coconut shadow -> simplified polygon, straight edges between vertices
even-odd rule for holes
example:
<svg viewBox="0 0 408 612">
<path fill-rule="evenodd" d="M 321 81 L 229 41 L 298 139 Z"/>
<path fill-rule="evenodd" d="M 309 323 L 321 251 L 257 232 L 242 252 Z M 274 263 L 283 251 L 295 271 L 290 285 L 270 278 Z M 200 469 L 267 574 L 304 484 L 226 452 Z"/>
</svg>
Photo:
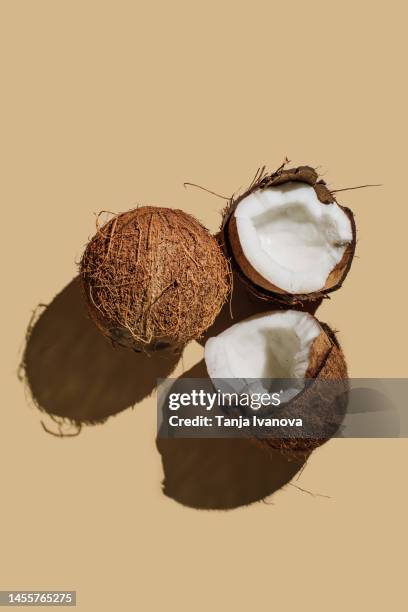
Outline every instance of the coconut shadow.
<svg viewBox="0 0 408 612">
<path fill-rule="evenodd" d="M 229 300 L 223 305 L 222 309 L 212 325 L 198 341 L 203 346 L 208 338 L 219 334 L 234 324 L 257 314 L 273 311 L 291 309 L 300 310 L 314 315 L 322 302 L 322 298 L 294 306 L 284 306 L 279 302 L 275 300 L 268 300 L 262 299 L 253 294 L 246 285 L 234 271 L 232 277 L 233 289 Z"/>
<path fill-rule="evenodd" d="M 286 485 L 305 464 L 309 455 L 302 454 L 289 456 L 272 449 L 264 450 L 252 440 L 243 438 L 162 438 L 160 431 L 155 442 L 161 456 L 164 473 L 163 491 L 165 495 L 182 504 L 196 509 L 219 510 L 232 509 L 262 500 Z M 183 374 L 180 378 L 208 378 L 204 360 Z"/>
<path fill-rule="evenodd" d="M 62 290 L 44 310 L 28 331 L 21 369 L 21 377 L 25 382 L 35 404 L 41 410 L 54 416 L 66 418 L 75 423 L 95 424 L 104 422 L 107 418 L 139 403 L 155 389 L 158 378 L 164 378 L 170 375 L 180 358 L 180 354 L 174 354 L 168 351 L 159 352 L 151 356 L 119 347 L 115 348 L 102 336 L 88 316 L 78 276 Z"/>
</svg>

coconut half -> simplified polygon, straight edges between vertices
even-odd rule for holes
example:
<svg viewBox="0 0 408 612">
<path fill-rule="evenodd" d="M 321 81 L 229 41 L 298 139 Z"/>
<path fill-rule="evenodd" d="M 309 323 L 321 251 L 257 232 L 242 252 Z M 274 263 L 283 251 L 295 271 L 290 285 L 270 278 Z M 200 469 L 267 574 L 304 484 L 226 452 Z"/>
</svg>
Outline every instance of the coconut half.
<svg viewBox="0 0 408 612">
<path fill-rule="evenodd" d="M 263 176 L 246 192 L 236 200 L 232 200 L 224 215 L 223 228 L 224 245 L 234 264 L 249 285 L 264 297 L 278 296 L 280 300 L 289 304 L 318 298 L 340 287 L 350 267 L 355 248 L 355 225 L 351 211 L 339 205 L 323 181 L 319 181 L 317 173 L 311 167 L 301 167 L 290 170 L 281 169 L 270 175 Z"/>
<path fill-rule="evenodd" d="M 335 433 L 339 424 L 339 396 L 347 391 L 347 370 L 344 356 L 332 331 L 307 312 L 289 310 L 272 312 L 255 316 L 234 325 L 215 337 L 209 339 L 205 346 L 205 360 L 208 373 L 217 388 L 228 387 L 238 393 L 249 392 L 268 392 L 274 379 L 288 383 L 280 396 L 281 404 L 279 411 L 284 407 L 284 416 L 297 418 L 304 416 L 313 422 L 310 431 Z M 309 434 L 304 438 L 270 438 L 262 441 L 274 448 L 288 448 L 294 450 L 309 450 L 323 443 L 329 436 L 315 438 Z M 323 394 L 319 381 L 338 381 L 340 385 L 325 385 Z"/>
<path fill-rule="evenodd" d="M 321 329 L 315 318 L 300 311 L 285 311 L 252 317 L 232 326 L 216 337 L 209 339 L 205 346 L 205 359 L 209 376 L 213 379 L 237 379 L 245 384 L 248 379 L 259 382 L 260 388 L 264 380 L 275 379 L 289 380 L 294 383 L 303 381 L 309 369 L 309 359 L 311 346 L 321 333 Z M 284 400 L 288 400 L 296 394 L 295 388 L 285 390 Z M 267 387 L 261 389 L 266 392 Z"/>
</svg>

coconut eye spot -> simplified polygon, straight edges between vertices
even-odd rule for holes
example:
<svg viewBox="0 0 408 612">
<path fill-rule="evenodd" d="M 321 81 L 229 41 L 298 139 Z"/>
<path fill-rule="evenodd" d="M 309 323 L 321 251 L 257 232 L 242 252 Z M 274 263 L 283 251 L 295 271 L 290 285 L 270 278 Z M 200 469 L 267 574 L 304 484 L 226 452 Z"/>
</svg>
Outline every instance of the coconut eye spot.
<svg viewBox="0 0 408 612">
<path fill-rule="evenodd" d="M 171 343 L 164 341 L 157 341 L 154 346 L 155 350 L 164 350 L 170 347 L 171 347 Z"/>
<path fill-rule="evenodd" d="M 330 273 L 342 259 L 347 246 L 352 240 L 352 229 L 350 220 L 338 203 L 323 204 L 319 201 L 313 187 L 290 182 L 284 185 L 255 191 L 250 194 L 239 203 L 234 213 L 240 243 L 245 257 L 251 265 L 266 281 L 283 290 L 293 293 L 309 293 L 323 288 Z"/>
</svg>

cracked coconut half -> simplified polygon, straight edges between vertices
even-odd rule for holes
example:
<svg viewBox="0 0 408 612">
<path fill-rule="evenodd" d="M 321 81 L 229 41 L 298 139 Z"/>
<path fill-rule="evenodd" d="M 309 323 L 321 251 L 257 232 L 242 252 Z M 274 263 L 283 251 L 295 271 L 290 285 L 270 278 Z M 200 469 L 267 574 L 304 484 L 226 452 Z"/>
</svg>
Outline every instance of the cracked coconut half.
<svg viewBox="0 0 408 612">
<path fill-rule="evenodd" d="M 318 299 L 340 287 L 349 270 L 354 255 L 356 234 L 353 216 L 350 210 L 338 204 L 335 198 L 313 168 L 307 166 L 286 170 L 282 168 L 270 175 L 261 174 L 244 194 L 236 199 L 232 199 L 224 215 L 222 234 L 225 248 L 236 269 L 254 292 L 265 298 L 274 298 L 289 305 L 308 300 Z"/>
<path fill-rule="evenodd" d="M 274 449 L 311 450 L 331 437 L 337 430 L 345 409 L 344 405 L 347 389 L 347 368 L 343 354 L 333 332 L 328 327 L 306 312 L 287 310 L 257 315 L 232 326 L 217 336 L 209 339 L 205 346 L 205 360 L 208 373 L 216 387 L 223 387 L 224 391 L 243 393 L 270 393 L 276 382 L 285 388 L 280 395 L 281 405 L 277 408 L 270 408 L 261 411 L 287 418 L 305 418 L 307 428 L 302 431 L 302 438 L 296 437 L 296 431 L 285 433 L 285 438 L 272 437 L 261 441 Z"/>
</svg>

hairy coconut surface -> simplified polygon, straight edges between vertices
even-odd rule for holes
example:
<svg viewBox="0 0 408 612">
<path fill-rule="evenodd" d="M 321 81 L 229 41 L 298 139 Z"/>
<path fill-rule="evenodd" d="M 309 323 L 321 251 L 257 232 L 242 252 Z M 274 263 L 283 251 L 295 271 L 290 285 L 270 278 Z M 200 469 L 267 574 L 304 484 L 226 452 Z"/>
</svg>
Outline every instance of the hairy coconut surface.
<svg viewBox="0 0 408 612">
<path fill-rule="evenodd" d="M 287 305 L 294 305 L 307 301 L 318 300 L 341 286 L 350 268 L 354 256 L 356 240 L 356 231 L 353 213 L 347 208 L 339 205 L 334 195 L 312 167 L 304 166 L 286 170 L 285 164 L 269 175 L 261 168 L 248 190 L 236 197 L 232 197 L 224 212 L 220 238 L 225 251 L 232 261 L 233 266 L 255 294 L 264 299 L 271 299 Z M 243 230 L 242 215 L 250 220 L 246 225 L 250 232 Z M 252 240 L 255 248 L 248 250 L 248 244 Z M 279 204 L 279 197 L 285 204 L 285 208 Z M 240 204 L 245 206 L 244 213 Z"/>
<path fill-rule="evenodd" d="M 100 330 L 115 343 L 139 350 L 156 350 L 169 347 L 180 347 L 189 341 L 199 337 L 213 322 L 227 297 L 230 286 L 229 269 L 227 261 L 215 238 L 192 216 L 180 210 L 159 207 L 145 206 L 117 215 L 100 228 L 87 246 L 80 264 L 80 271 L 90 313 Z"/>
<path fill-rule="evenodd" d="M 296 437 L 296 429 L 285 428 L 285 436 L 281 438 L 274 432 L 274 437 L 265 430 L 265 436 L 257 434 L 258 441 L 267 448 L 297 452 L 309 452 L 333 436 L 341 424 L 346 410 L 348 389 L 346 361 L 334 334 L 326 324 L 318 322 L 316 318 L 307 313 L 291 310 L 282 312 L 273 312 L 252 317 L 233 326 L 215 337 L 208 340 L 205 346 L 205 359 L 209 375 L 217 386 L 222 380 L 241 379 L 250 379 L 250 388 L 254 390 L 254 381 L 259 380 L 256 391 L 267 392 L 263 385 L 269 380 L 278 379 L 291 383 L 281 396 L 282 402 L 278 409 L 266 407 L 260 411 L 259 415 L 291 419 L 301 418 L 305 421 L 304 438 Z"/>
</svg>

